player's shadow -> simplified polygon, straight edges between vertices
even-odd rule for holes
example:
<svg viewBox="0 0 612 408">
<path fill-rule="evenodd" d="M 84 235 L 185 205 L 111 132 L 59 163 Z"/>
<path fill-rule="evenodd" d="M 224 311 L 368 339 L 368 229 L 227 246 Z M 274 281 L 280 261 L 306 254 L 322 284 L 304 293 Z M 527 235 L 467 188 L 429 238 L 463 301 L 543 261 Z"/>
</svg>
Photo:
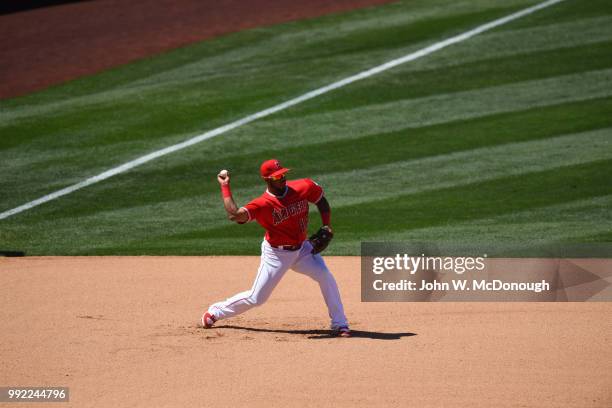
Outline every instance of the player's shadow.
<svg viewBox="0 0 612 408">
<path fill-rule="evenodd" d="M 215 329 L 232 329 L 256 332 L 275 333 L 305 335 L 310 339 L 323 339 L 336 338 L 337 336 L 330 330 L 294 330 L 272 329 L 256 328 L 231 325 L 222 325 L 218 326 L 215 326 Z M 416 333 L 406 332 L 391 333 L 356 330 L 351 330 L 351 338 L 366 338 L 380 340 L 398 340 L 404 337 L 416 336 Z"/>
</svg>

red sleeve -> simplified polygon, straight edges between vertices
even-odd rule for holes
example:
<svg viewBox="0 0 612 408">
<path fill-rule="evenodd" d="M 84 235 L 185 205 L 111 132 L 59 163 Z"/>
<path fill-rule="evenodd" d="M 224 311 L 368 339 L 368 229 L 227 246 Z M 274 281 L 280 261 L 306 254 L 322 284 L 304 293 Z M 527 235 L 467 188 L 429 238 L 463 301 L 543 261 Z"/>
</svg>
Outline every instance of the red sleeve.
<svg viewBox="0 0 612 408">
<path fill-rule="evenodd" d="M 255 199 L 242 207 L 246 209 L 249 216 L 249 218 L 247 222 L 250 222 L 256 220 L 259 214 L 259 211 L 261 207 L 261 205 L 258 200 L 259 199 Z"/>
<path fill-rule="evenodd" d="M 306 198 L 309 202 L 316 203 L 322 198 L 324 193 L 322 187 L 312 180 L 308 178 L 304 180 L 307 186 Z"/>
</svg>

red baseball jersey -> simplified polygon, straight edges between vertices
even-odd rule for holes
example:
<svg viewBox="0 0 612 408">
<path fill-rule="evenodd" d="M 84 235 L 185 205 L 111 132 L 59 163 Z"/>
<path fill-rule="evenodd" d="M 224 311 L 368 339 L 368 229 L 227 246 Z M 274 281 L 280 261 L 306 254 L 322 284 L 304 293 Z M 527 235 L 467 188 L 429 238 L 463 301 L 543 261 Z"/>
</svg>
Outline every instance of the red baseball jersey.
<svg viewBox="0 0 612 408">
<path fill-rule="evenodd" d="M 286 245 L 300 245 L 307 237 L 309 202 L 316 203 L 323 197 L 323 189 L 311 179 L 305 178 L 286 182 L 286 192 L 281 196 L 276 196 L 267 190 L 261 196 L 254 199 L 243 207 L 247 210 L 249 217 L 249 222 L 255 220 L 266 230 L 265 239 L 273 246 Z"/>
</svg>

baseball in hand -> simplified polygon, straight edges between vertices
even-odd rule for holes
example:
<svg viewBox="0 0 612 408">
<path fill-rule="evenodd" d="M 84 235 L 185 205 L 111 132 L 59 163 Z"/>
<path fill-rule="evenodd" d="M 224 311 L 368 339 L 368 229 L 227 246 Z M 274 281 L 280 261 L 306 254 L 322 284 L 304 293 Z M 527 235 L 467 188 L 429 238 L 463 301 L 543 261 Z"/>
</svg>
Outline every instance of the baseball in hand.
<svg viewBox="0 0 612 408">
<path fill-rule="evenodd" d="M 218 179 L 220 183 L 223 182 L 223 183 L 228 182 L 229 182 L 229 171 L 224 169 L 220 171 L 218 175 Z"/>
</svg>

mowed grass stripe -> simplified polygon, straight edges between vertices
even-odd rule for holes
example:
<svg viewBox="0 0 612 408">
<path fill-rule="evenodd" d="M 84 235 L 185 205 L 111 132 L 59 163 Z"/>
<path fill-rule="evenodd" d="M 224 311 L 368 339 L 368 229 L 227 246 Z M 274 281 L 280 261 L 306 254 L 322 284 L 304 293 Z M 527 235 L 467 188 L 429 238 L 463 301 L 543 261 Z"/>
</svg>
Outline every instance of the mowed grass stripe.
<svg viewBox="0 0 612 408">
<path fill-rule="evenodd" d="M 392 233 L 387 232 L 369 235 L 362 239 L 373 241 L 401 241 L 467 243 L 471 244 L 499 242 L 519 242 L 523 245 L 557 242 L 610 242 L 612 227 L 612 195 L 605 195 L 510 213 L 496 216 L 432 227 L 409 229 Z M 329 250 L 331 254 L 342 254 L 346 253 L 359 254 L 361 239 L 344 237 L 335 241 Z"/>
<path fill-rule="evenodd" d="M 609 174 L 612 174 L 612 159 L 598 161 L 590 161 L 584 164 L 560 166 L 549 170 L 495 178 L 491 180 L 445 189 L 393 197 L 385 200 L 376 200 L 346 207 L 335 217 L 338 225 L 353 225 L 358 222 L 365 231 L 390 232 L 407 229 L 465 221 L 570 201 L 586 198 L 612 194 L 612 186 L 609 182 Z M 389 217 L 391 211 L 402 216 Z"/>
<path fill-rule="evenodd" d="M 396 72 L 412 71 L 433 68 L 533 52 L 548 51 L 560 48 L 610 41 L 612 37 L 612 18 L 605 17 L 589 18 L 574 22 L 541 27 L 537 26 L 515 30 L 510 30 L 505 26 L 494 31 L 485 33 L 421 60 L 396 68 Z M 312 60 L 324 65 L 341 66 L 349 70 L 359 67 L 365 67 L 364 60 L 375 62 L 388 58 L 390 52 L 383 45 L 350 55 L 342 55 L 339 59 L 337 54 L 326 57 L 303 56 L 311 50 L 318 52 L 329 47 L 311 46 L 312 38 L 317 38 L 318 29 L 312 28 L 308 38 L 279 35 L 268 38 L 265 47 L 275 51 L 266 57 L 265 66 L 272 66 L 277 70 L 290 67 L 298 61 L 302 66 Z M 221 62 L 212 64 L 210 60 L 215 60 L 219 56 L 214 56 L 152 76 L 129 85 L 135 91 L 151 86 L 170 85 L 181 83 L 197 84 L 204 78 L 214 77 L 217 82 L 221 75 L 218 69 L 223 69 L 223 74 L 247 75 L 251 77 L 258 74 L 260 68 L 253 60 L 256 56 L 243 47 L 240 51 L 232 54 L 236 58 L 246 53 L 252 56 L 247 61 L 223 59 L 224 67 Z M 406 51 L 426 46 L 427 41 L 414 42 L 414 37 L 405 38 Z M 332 33 L 327 31 L 320 36 L 327 38 L 327 44 L 336 41 Z M 408 25 L 407 12 L 401 24 Z M 354 34 L 354 30 L 349 30 L 343 35 L 348 36 Z M 427 20 L 425 24 L 433 24 Z M 561 43 L 558 38 L 564 38 Z M 232 65 L 228 70 L 227 65 Z M 287 44 L 291 44 L 289 50 Z"/>
<path fill-rule="evenodd" d="M 352 171 L 320 177 L 322 183 L 335 187 L 332 197 L 337 206 L 346 206 L 387 197 L 392 198 L 403 195 L 431 191 L 514 175 L 521 175 L 553 168 L 587 163 L 601 160 L 612 159 L 612 127 L 588 132 L 557 137 L 550 139 L 514 143 L 459 152 L 410 161 L 391 163 L 360 171 Z M 354 179 L 352 188 L 345 187 L 349 179 Z M 388 184 L 379 181 L 388 178 Z"/>
<path fill-rule="evenodd" d="M 518 143 L 443 155 L 358 171 L 318 176 L 325 186 L 334 210 L 334 224 L 347 226 L 346 214 L 352 214 L 359 205 L 369 208 L 378 203 L 380 212 L 387 214 L 391 218 L 401 218 L 407 216 L 399 207 L 386 205 L 426 194 L 443 194 L 450 189 L 470 189 L 477 185 L 495 182 L 505 183 L 508 175 L 529 179 L 533 174 L 537 183 L 538 174 L 557 168 L 561 174 L 567 166 L 589 163 L 601 164 L 601 159 L 612 159 L 610 128 L 549 139 Z M 53 235 L 60 237 L 73 227 L 75 222 L 88 233 L 83 235 L 82 246 L 94 249 L 88 242 L 95 243 L 95 248 L 103 249 L 105 245 L 115 248 L 117 239 L 107 230 L 102 229 L 99 225 L 110 225 L 121 220 L 130 226 L 130 239 L 121 239 L 127 246 L 149 240 L 202 239 L 240 232 L 255 236 L 262 231 L 255 225 L 238 230 L 227 223 L 218 193 L 203 197 L 195 197 L 172 203 L 172 211 L 166 211 L 163 206 L 156 204 L 83 216 L 79 214 L 63 219 L 55 216 L 40 221 L 41 228 L 48 237 L 37 237 L 54 244 Z M 252 197 L 261 194 L 263 187 L 259 185 L 246 190 L 242 188 L 235 196 Z M 149 225 L 138 222 L 142 217 L 152 220 L 156 228 L 152 231 Z M 359 221 L 360 230 L 368 234 L 369 228 L 361 228 L 365 221 Z M 517 192 L 517 198 L 525 199 L 521 192 Z M 589 184 L 594 180 L 588 179 L 582 184 Z M 549 199 L 554 200 L 555 191 Z M 240 205 L 246 202 L 238 199 Z M 22 224 L 15 223 L 16 229 Z M 547 186 L 541 194 L 546 194 Z"/>
<path fill-rule="evenodd" d="M 468 12 L 456 13 L 450 15 L 432 16 L 430 18 L 414 21 L 409 24 L 373 25 L 365 29 L 338 35 L 331 41 L 314 37 L 314 40 L 301 44 L 297 44 L 294 51 L 302 62 L 312 59 L 319 60 L 329 58 L 337 59 L 352 54 L 362 54 L 372 49 L 384 50 L 404 50 L 407 45 L 449 37 L 463 32 L 467 29 L 514 13 L 522 8 L 514 6 L 507 7 L 503 6 L 498 6 L 494 8 L 482 10 L 472 10 Z"/>
<path fill-rule="evenodd" d="M 461 64 L 429 70 L 398 72 L 389 72 L 380 77 L 356 84 L 350 89 L 343 89 L 333 94 L 325 95 L 317 105 L 312 104 L 290 111 L 291 116 L 298 117 L 306 113 L 353 109 L 360 106 L 397 101 L 424 96 L 458 92 L 531 80 L 612 68 L 612 41 L 589 45 L 582 45 L 546 51 L 527 53 Z"/>
<path fill-rule="evenodd" d="M 283 161 L 296 169 L 298 175 L 319 174 L 321 152 L 325 152 L 329 162 L 325 167 L 325 174 L 349 171 L 359 171 L 377 166 L 396 163 L 485 147 L 554 137 L 563 134 L 568 134 L 612 126 L 612 117 L 606 114 L 612 110 L 612 98 L 590 100 L 522 111 L 518 111 L 424 127 L 403 129 L 395 132 L 382 132 L 348 140 L 334 140 L 297 147 L 282 149 Z M 150 179 L 176 178 L 178 174 L 189 174 L 195 167 L 214 174 L 217 168 L 230 167 L 241 184 L 260 186 L 261 182 L 254 168 L 264 159 L 278 154 L 279 150 L 271 149 L 251 154 L 242 154 L 220 159 L 202 159 L 197 163 L 177 164 L 170 172 L 166 169 L 150 169 L 139 173 L 140 182 Z M 198 192 L 217 192 L 217 186 L 203 186 Z"/>
<path fill-rule="evenodd" d="M 612 15 L 612 3 L 608 0 L 592 0 L 586 1 L 573 0 L 560 3 L 557 7 L 545 9 L 540 13 L 532 15 L 521 21 L 515 22 L 513 26 L 518 27 L 532 26 L 537 25 L 542 26 L 556 24 L 563 22 L 596 17 Z"/>
<path fill-rule="evenodd" d="M 261 33 L 251 43 L 262 49 L 271 50 L 263 55 L 251 51 L 255 47 L 242 48 L 240 53 L 231 52 L 231 64 L 225 55 L 222 65 L 214 62 L 218 56 L 212 56 L 209 60 L 196 61 L 186 66 L 181 66 L 133 83 L 137 86 L 157 83 L 170 84 L 176 82 L 178 77 L 198 81 L 204 74 L 219 77 L 219 68 L 230 74 L 256 76 L 261 72 L 262 65 L 277 70 L 290 70 L 292 66 L 310 67 L 312 63 L 348 70 L 365 69 L 373 65 L 423 47 L 435 40 L 450 36 L 467 28 L 512 12 L 530 3 L 523 1 L 510 1 L 503 5 L 481 2 L 477 4 L 461 3 L 448 7 L 431 10 L 435 3 L 445 4 L 441 2 L 426 4 L 413 1 L 409 3 L 383 6 L 355 16 L 330 16 L 320 19 L 320 24 L 309 24 L 308 30 L 299 31 L 286 27 L 273 33 L 264 28 L 252 31 Z M 330 77 L 320 84 L 334 80 Z M 308 79 L 321 81 L 323 77 Z"/>
<path fill-rule="evenodd" d="M 442 53 L 434 54 L 429 58 L 417 61 L 412 64 L 398 68 L 395 72 L 400 73 L 436 69 L 474 62 L 540 52 L 546 52 L 563 48 L 582 46 L 612 41 L 612 16 L 603 16 L 549 25 L 518 28 L 505 27 L 476 37 L 469 41 L 448 49 Z"/>
<path fill-rule="evenodd" d="M 237 129 L 232 140 L 232 150 L 226 150 L 220 140 L 215 140 L 205 146 L 198 146 L 197 150 L 185 152 L 184 159 L 191 160 L 199 155 L 214 151 L 218 157 L 227 157 L 239 152 L 260 152 L 268 150 L 273 145 L 279 153 L 295 146 L 304 146 L 332 140 L 346 140 L 380 133 L 382 128 L 387 132 L 432 125 L 502 113 L 543 107 L 577 101 L 585 101 L 612 96 L 612 87 L 605 85 L 612 82 L 612 68 L 585 73 L 560 76 L 468 91 L 437 95 L 358 107 L 342 111 L 326 112 L 307 115 L 300 118 L 285 117 L 289 112 L 251 124 L 248 129 Z M 287 130 L 279 133 L 279 129 Z"/>
<path fill-rule="evenodd" d="M 293 176 L 308 175 L 317 178 L 338 172 L 357 171 L 434 156 L 498 145 L 549 138 L 561 134 L 568 134 L 612 126 L 612 118 L 605 113 L 612 111 L 612 97 L 599 100 L 580 102 L 524 111 L 496 115 L 445 124 L 371 135 L 355 139 L 332 141 L 310 145 L 307 149 L 298 147 L 282 150 L 283 161 L 296 169 Z M 66 212 L 46 205 L 36 212 L 42 220 L 47 217 L 65 217 L 69 218 L 122 208 L 141 206 L 146 204 L 167 203 L 187 197 L 200 197 L 204 194 L 211 194 L 216 201 L 219 187 L 212 181 L 219 168 L 230 168 L 234 176 L 234 190 L 237 197 L 243 197 L 260 188 L 261 184 L 256 168 L 260 162 L 279 153 L 273 149 L 259 153 L 237 155 L 228 158 L 218 159 L 203 156 L 189 162 L 168 163 L 159 167 L 150 168 L 146 167 L 132 174 L 127 174 L 91 189 L 91 193 L 79 192 L 76 200 L 58 208 L 70 209 Z M 320 154 L 324 151 L 328 160 L 324 174 L 320 175 Z M 106 200 L 95 200 L 96 195 L 112 199 Z M 193 183 L 196 177 L 202 177 L 202 183 Z M 331 180 L 327 185 L 334 186 L 337 180 Z"/>
</svg>

